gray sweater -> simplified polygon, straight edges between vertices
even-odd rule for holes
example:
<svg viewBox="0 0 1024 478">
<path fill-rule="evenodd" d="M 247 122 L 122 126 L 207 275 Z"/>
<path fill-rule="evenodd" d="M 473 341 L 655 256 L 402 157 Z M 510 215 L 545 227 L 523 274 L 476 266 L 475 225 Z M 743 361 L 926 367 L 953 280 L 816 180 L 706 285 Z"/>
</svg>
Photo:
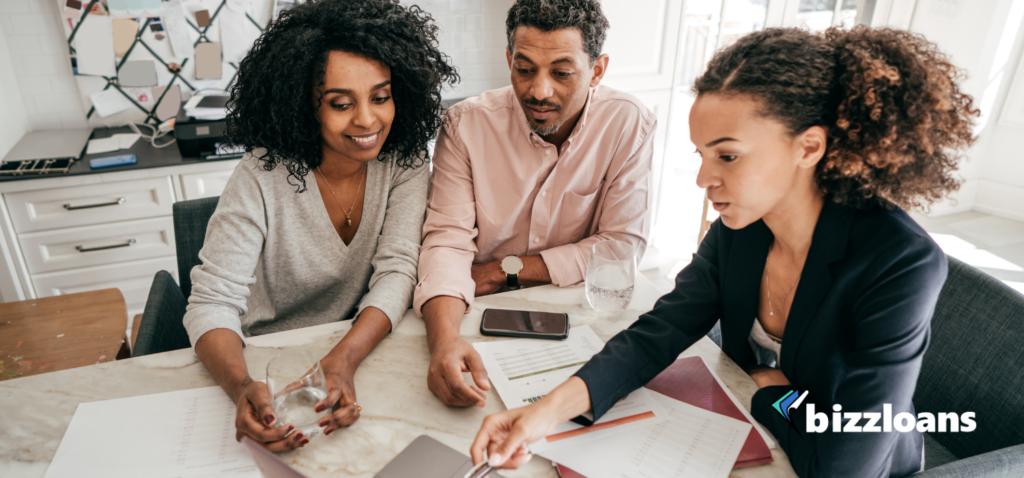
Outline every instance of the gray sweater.
<svg viewBox="0 0 1024 478">
<path fill-rule="evenodd" d="M 428 189 L 428 168 L 403 169 L 392 161 L 368 163 L 363 212 L 356 234 L 349 245 L 344 244 L 331 222 L 313 176 L 307 176 L 308 190 L 297 194 L 294 178 L 289 185 L 288 171 L 281 165 L 268 172 L 250 155 L 245 155 L 227 183 L 209 225 L 200 257 L 202 264 L 191 270 L 192 290 L 183 323 L 194 346 L 203 333 L 219 328 L 229 329 L 244 337 L 322 324 L 356 317 L 367 306 L 377 307 L 390 318 L 393 331 L 410 304 L 417 276 L 417 264 Z"/>
</svg>

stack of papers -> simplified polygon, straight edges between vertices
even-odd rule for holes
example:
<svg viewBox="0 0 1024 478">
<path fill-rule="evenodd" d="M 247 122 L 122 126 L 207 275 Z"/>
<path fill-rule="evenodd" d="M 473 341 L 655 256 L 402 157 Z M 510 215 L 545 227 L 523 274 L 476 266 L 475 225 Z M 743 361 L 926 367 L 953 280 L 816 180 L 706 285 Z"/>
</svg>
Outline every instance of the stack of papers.
<svg viewBox="0 0 1024 478">
<path fill-rule="evenodd" d="M 613 406 L 593 427 L 585 427 L 569 422 L 561 424 L 545 437 L 529 446 L 532 452 L 575 470 L 588 478 L 669 477 L 727 477 L 738 457 L 751 430 L 750 424 L 690 405 L 642 387 Z M 603 341 L 587 326 L 572 328 L 566 341 L 519 339 L 497 342 L 478 342 L 473 345 L 481 355 L 490 380 L 507 408 L 512 409 L 534 403 L 569 378 L 604 347 Z"/>
<path fill-rule="evenodd" d="M 229 111 L 227 107 L 228 95 L 217 95 L 193 96 L 183 107 L 187 116 L 200 120 L 215 120 L 224 119 Z"/>
<path fill-rule="evenodd" d="M 123 149 L 130 149 L 141 136 L 140 134 L 132 133 L 122 133 L 113 135 L 107 138 L 95 139 L 90 140 L 87 147 L 86 154 L 93 154 L 117 151 Z"/>
</svg>

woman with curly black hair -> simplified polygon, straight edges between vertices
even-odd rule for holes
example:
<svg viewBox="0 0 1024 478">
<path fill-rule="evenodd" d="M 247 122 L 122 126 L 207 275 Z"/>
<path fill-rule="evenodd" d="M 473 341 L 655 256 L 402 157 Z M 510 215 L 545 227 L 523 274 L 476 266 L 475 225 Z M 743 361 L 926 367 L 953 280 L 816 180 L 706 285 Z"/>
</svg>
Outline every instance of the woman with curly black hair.
<svg viewBox="0 0 1024 478">
<path fill-rule="evenodd" d="M 645 384 L 675 361 L 679 354 L 714 329 L 724 352 L 748 372 L 759 388 L 752 398 L 751 414 L 775 436 L 799 477 L 894 477 L 912 474 L 923 467 L 923 438 L 914 424 L 913 396 L 930 332 L 930 320 L 948 268 L 942 250 L 902 209 L 929 204 L 959 187 L 953 173 L 963 150 L 974 141 L 972 99 L 959 89 L 960 72 L 925 38 L 903 31 L 859 27 L 816 34 L 797 29 L 770 29 L 748 35 L 716 55 L 693 87 L 697 97 L 690 114 L 690 133 L 702 161 L 697 181 L 720 214 L 689 265 L 677 275 L 675 289 L 660 299 L 653 310 L 610 340 L 599 354 L 562 385 L 533 405 L 487 417 L 471 450 L 475 462 L 483 461 L 485 449 L 496 466 L 518 467 L 530 457 L 522 446 L 538 439 L 562 421 L 591 410 L 597 420 L 622 397 Z M 833 411 L 841 411 L 847 419 L 835 424 Z"/>
<path fill-rule="evenodd" d="M 311 437 L 302 429 L 328 434 L 359 419 L 353 380 L 357 366 L 382 338 L 399 323 L 412 298 L 428 185 L 427 144 L 440 124 L 440 87 L 459 78 L 437 46 L 437 29 L 430 16 L 417 7 L 403 7 L 395 0 L 312 0 L 286 12 L 272 24 L 241 63 L 229 104 L 227 135 L 231 142 L 244 146 L 247 153 L 230 178 L 211 219 L 201 255 L 202 264 L 191 271 L 192 287 L 184 323 L 196 353 L 237 406 L 237 438 L 247 436 L 276 452 L 304 446 Z M 267 386 L 250 378 L 242 352 L 245 337 L 344 320 L 355 319 L 351 329 L 321 362 L 328 384 L 328 396 L 314 406 L 318 417 L 308 423 L 284 423 L 275 416 Z"/>
</svg>

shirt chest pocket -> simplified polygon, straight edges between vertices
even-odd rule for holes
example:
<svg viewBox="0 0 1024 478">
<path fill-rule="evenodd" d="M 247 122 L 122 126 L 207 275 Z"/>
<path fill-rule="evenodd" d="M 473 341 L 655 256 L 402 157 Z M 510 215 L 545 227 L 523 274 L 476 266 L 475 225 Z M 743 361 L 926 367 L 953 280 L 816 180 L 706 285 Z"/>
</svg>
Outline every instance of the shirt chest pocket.
<svg viewBox="0 0 1024 478">
<path fill-rule="evenodd" d="M 574 243 L 584 239 L 594 219 L 597 202 L 603 187 L 604 181 L 602 180 L 591 193 L 583 195 L 567 190 L 563 196 L 559 216 L 559 224 L 558 233 L 559 241 L 564 244 Z"/>
</svg>

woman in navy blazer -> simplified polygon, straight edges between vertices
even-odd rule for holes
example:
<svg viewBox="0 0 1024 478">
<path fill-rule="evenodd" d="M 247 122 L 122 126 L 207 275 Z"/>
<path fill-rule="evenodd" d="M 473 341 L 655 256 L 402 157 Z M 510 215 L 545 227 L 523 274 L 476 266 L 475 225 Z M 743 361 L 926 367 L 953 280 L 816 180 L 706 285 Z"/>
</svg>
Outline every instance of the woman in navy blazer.
<svg viewBox="0 0 1024 478">
<path fill-rule="evenodd" d="M 678 274 L 674 290 L 660 299 L 652 310 L 616 336 L 577 374 L 533 405 L 488 416 L 471 449 L 475 463 L 483 460 L 485 449 L 492 465 L 515 469 L 531 457 L 526 447 L 560 422 L 591 410 L 596 420 L 621 398 L 648 382 L 721 321 L 721 349 L 749 373 L 759 387 L 752 400 L 752 415 L 774 434 L 799 476 L 899 477 L 923 468 L 922 435 L 913 429 L 903 432 L 883 426 L 900 412 L 916 416 L 911 400 L 929 338 L 931 317 L 947 272 L 945 256 L 928 235 L 902 210 L 936 201 L 959 186 L 952 175 L 961 151 L 974 141 L 970 126 L 977 112 L 956 84 L 959 73 L 926 39 L 908 32 L 860 27 L 815 34 L 795 29 L 771 29 L 751 34 L 716 55 L 693 87 L 697 97 L 690 114 L 690 134 L 703 160 L 697 181 L 720 214 L 688 266 Z M 876 414 L 883 419 L 869 425 L 865 419 L 842 427 L 860 427 L 860 432 L 832 432 L 834 405 L 845 413 Z M 791 392 L 808 395 L 787 421 L 772 405 Z M 829 420 L 827 428 L 809 433 L 807 410 L 812 406 Z"/>
</svg>

